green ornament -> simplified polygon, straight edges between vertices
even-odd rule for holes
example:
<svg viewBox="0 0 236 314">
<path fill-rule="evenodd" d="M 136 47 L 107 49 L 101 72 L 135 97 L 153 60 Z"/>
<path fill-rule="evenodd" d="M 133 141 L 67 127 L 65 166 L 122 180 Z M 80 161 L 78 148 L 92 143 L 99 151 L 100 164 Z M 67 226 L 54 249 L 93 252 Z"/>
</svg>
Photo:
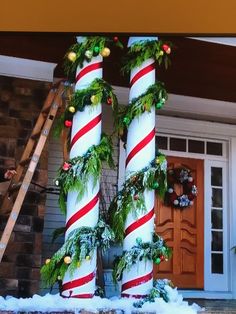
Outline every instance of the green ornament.
<svg viewBox="0 0 236 314">
<path fill-rule="evenodd" d="M 155 264 L 159 265 L 161 261 L 161 259 L 159 257 L 155 259 L 154 262 Z"/>
<path fill-rule="evenodd" d="M 161 109 L 163 106 L 166 100 L 167 99 L 163 98 L 156 104 L 156 109 Z"/>
<path fill-rule="evenodd" d="M 93 52 L 94 50 L 94 54 L 97 55 L 99 54 L 100 50 L 101 49 L 97 46 L 95 46 Z"/>
<path fill-rule="evenodd" d="M 124 117 L 123 121 L 125 125 L 127 125 L 128 126 L 130 122 L 130 121 L 129 117 L 125 116 L 127 117 Z"/>
<path fill-rule="evenodd" d="M 161 101 L 156 104 L 156 109 L 161 109 L 163 107 L 164 103 Z"/>
<path fill-rule="evenodd" d="M 158 189 L 159 185 L 159 183 L 158 182 L 154 182 L 153 187 L 153 189 Z"/>
</svg>

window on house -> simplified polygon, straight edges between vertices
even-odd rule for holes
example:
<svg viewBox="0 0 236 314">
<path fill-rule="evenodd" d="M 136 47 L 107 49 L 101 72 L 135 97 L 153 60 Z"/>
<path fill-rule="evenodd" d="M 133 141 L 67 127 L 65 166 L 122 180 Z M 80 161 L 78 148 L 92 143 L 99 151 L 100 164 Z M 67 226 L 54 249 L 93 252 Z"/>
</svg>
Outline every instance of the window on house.
<svg viewBox="0 0 236 314">
<path fill-rule="evenodd" d="M 211 167 L 211 196 L 212 194 L 211 201 L 211 269 L 212 273 L 223 274 L 223 192 L 222 167 Z"/>
</svg>

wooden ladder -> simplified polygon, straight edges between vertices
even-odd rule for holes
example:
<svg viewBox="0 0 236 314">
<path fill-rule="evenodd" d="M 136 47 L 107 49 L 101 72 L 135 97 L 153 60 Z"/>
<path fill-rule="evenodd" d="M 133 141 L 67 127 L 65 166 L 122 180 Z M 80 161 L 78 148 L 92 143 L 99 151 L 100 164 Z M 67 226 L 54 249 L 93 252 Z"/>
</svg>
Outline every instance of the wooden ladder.
<svg viewBox="0 0 236 314">
<path fill-rule="evenodd" d="M 62 97 L 64 90 L 64 83 L 62 82 L 57 86 L 52 87 L 45 101 L 42 109 L 39 115 L 30 137 L 27 143 L 19 163 L 16 169 L 17 173 L 11 181 L 2 203 L 1 213 L 9 213 L 9 209 L 12 205 L 12 202 L 9 196 L 13 190 L 19 189 L 18 193 L 12 208 L 0 241 L 0 263 L 3 256 L 20 211 L 21 207 L 30 184 L 34 173 L 48 136 L 57 112 L 62 103 Z M 20 182 L 22 174 L 24 176 L 22 182 Z"/>
</svg>

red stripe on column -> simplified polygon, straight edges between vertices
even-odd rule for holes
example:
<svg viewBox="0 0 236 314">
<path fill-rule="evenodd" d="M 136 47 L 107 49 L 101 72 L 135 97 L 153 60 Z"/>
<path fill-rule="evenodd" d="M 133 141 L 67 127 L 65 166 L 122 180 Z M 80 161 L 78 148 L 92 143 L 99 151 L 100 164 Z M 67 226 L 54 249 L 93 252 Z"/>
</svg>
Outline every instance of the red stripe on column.
<svg viewBox="0 0 236 314">
<path fill-rule="evenodd" d="M 62 289 L 63 291 L 68 290 L 84 285 L 89 282 L 92 281 L 95 276 L 95 271 L 93 271 L 93 272 L 85 276 L 80 278 L 66 283 L 62 285 Z"/>
<path fill-rule="evenodd" d="M 147 222 L 153 217 L 154 213 L 154 207 L 152 210 L 145 215 L 143 216 L 139 219 L 134 222 L 130 225 L 129 226 L 125 231 L 125 237 L 130 233 L 132 232 Z"/>
<path fill-rule="evenodd" d="M 102 67 L 102 62 L 96 62 L 98 63 L 94 63 L 87 66 L 80 71 L 76 77 L 76 83 L 85 75 L 90 72 L 98 69 Z"/>
<path fill-rule="evenodd" d="M 149 296 L 147 295 L 133 294 L 123 293 L 122 292 L 121 297 L 132 298 L 140 299 Z"/>
<path fill-rule="evenodd" d="M 67 222 L 66 225 L 66 230 L 74 223 L 84 216 L 85 215 L 91 210 L 92 210 L 97 203 L 99 199 L 99 193 L 97 193 L 97 195 L 88 203 L 72 216 L 70 218 Z"/>
<path fill-rule="evenodd" d="M 60 295 L 64 298 L 79 298 L 83 299 L 88 298 L 93 298 L 94 294 L 87 293 L 85 294 L 72 295 L 69 297 L 62 295 Z"/>
<path fill-rule="evenodd" d="M 122 285 L 122 291 L 125 291 L 126 290 L 142 284 L 147 282 L 148 281 L 152 279 L 153 274 L 152 270 L 150 273 L 138 278 L 136 278 L 127 282 L 123 284 Z"/>
<path fill-rule="evenodd" d="M 153 63 L 149 65 L 137 72 L 131 80 L 130 82 L 130 86 L 134 85 L 135 82 L 143 76 L 154 70 L 155 70 L 155 63 Z"/>
<path fill-rule="evenodd" d="M 153 130 L 142 140 L 133 148 L 129 154 L 126 159 L 126 168 L 128 164 L 132 158 L 148 144 L 155 136 L 155 128 L 153 128 Z"/>
<path fill-rule="evenodd" d="M 101 114 L 100 114 L 92 120 L 82 128 L 76 133 L 71 141 L 71 149 L 75 143 L 84 135 L 92 129 L 99 123 L 100 123 L 101 119 Z"/>
</svg>

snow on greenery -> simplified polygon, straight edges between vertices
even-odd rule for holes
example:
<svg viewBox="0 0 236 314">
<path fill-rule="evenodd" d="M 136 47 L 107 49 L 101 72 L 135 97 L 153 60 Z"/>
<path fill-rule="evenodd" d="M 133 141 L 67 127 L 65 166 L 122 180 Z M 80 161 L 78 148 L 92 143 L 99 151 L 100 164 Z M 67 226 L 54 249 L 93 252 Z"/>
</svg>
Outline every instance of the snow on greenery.
<svg viewBox="0 0 236 314">
<path fill-rule="evenodd" d="M 44 312 L 53 311 L 75 311 L 75 313 L 82 309 L 89 311 L 96 312 L 99 310 L 123 310 L 125 314 L 129 314 L 133 311 L 138 312 L 153 312 L 157 314 L 195 314 L 202 309 L 196 304 L 189 305 L 187 301 L 183 301 L 183 296 L 178 293 L 176 288 L 174 289 L 168 286 L 165 287 L 168 294 L 169 300 L 168 304 L 161 298 L 156 298 L 155 302 L 152 303 L 146 302 L 141 309 L 134 308 L 133 303 L 138 300 L 131 298 L 131 299 L 114 297 L 110 299 L 102 298 L 96 296 L 91 299 L 73 299 L 75 298 L 66 299 L 59 296 L 59 294 L 54 295 L 48 294 L 44 296 L 35 295 L 31 298 L 22 298 L 18 299 L 14 297 L 8 296 L 4 298 L 0 296 L 0 310 L 9 311 L 40 311 Z"/>
</svg>

